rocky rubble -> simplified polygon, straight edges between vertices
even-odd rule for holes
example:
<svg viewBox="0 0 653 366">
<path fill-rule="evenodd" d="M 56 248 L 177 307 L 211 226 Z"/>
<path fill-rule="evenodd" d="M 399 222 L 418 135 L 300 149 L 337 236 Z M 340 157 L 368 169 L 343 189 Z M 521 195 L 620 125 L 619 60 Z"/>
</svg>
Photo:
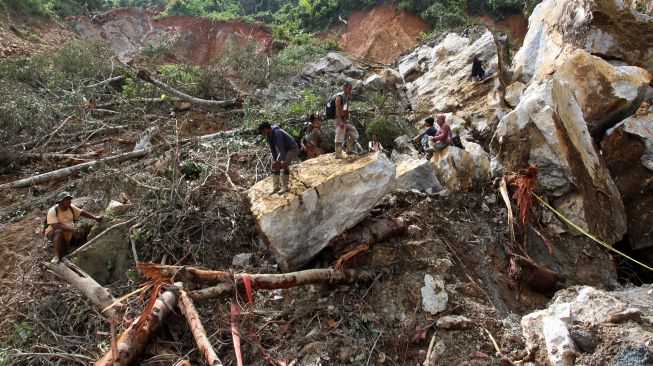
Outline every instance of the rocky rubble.
<svg viewBox="0 0 653 366">
<path fill-rule="evenodd" d="M 285 271 L 297 269 L 304 265 L 329 244 L 331 239 L 362 221 L 383 196 L 394 188 L 395 180 L 395 165 L 383 154 L 369 154 L 354 160 L 336 160 L 333 154 L 328 154 L 304 162 L 291 168 L 290 192 L 283 195 L 269 195 L 272 188 L 272 178 L 270 177 L 255 184 L 248 192 L 253 214 L 257 221 L 260 234 L 268 246 L 280 267 Z"/>
<path fill-rule="evenodd" d="M 534 312 L 523 317 L 520 322 L 529 352 L 539 355 L 542 359 L 546 359 L 551 365 L 560 366 L 599 364 L 624 365 L 650 365 L 653 361 L 653 328 L 650 323 L 653 318 L 653 287 L 649 285 L 606 292 L 589 286 L 572 287 L 558 292 L 549 306 L 545 309 Z"/>
</svg>

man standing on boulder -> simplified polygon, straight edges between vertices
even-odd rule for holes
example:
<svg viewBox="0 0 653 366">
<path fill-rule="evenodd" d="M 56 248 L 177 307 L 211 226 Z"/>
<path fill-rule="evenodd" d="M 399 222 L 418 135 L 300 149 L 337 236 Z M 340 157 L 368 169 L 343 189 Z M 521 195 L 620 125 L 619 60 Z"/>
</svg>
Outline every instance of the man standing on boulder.
<svg viewBox="0 0 653 366">
<path fill-rule="evenodd" d="M 429 159 L 435 151 L 442 149 L 452 144 L 451 128 L 446 122 L 446 117 L 443 115 L 437 115 L 437 123 L 440 128 L 435 136 L 429 137 L 428 143 L 429 147 L 427 150 L 427 159 Z"/>
<path fill-rule="evenodd" d="M 335 159 L 342 159 L 342 146 L 346 138 L 347 148 L 347 154 L 349 155 L 353 153 L 353 146 L 354 142 L 359 136 L 357 131 L 353 125 L 350 122 L 349 116 L 350 112 L 350 97 L 352 89 L 352 84 L 348 82 L 343 85 L 343 92 L 337 94 L 335 98 L 336 111 L 335 130 Z"/>
<path fill-rule="evenodd" d="M 298 146 L 294 138 L 277 125 L 272 126 L 269 122 L 264 122 L 259 125 L 258 129 L 259 133 L 267 137 L 272 157 L 273 189 L 271 193 L 277 192 L 281 194 L 288 192 L 289 177 L 290 173 L 289 168 L 290 163 L 298 156 L 299 152 Z M 283 168 L 283 178 L 280 177 L 280 172 Z"/>
<path fill-rule="evenodd" d="M 74 225 L 74 219 L 80 216 L 85 217 L 99 222 L 103 219 L 103 215 L 95 216 L 80 209 L 72 204 L 73 196 L 66 192 L 63 192 L 57 196 L 57 204 L 50 208 L 47 213 L 46 222 L 47 225 L 44 232 L 45 236 L 53 245 L 55 254 L 51 262 L 58 263 L 67 253 L 69 249 L 69 244 L 73 237 L 77 237 L 78 233 Z"/>
</svg>

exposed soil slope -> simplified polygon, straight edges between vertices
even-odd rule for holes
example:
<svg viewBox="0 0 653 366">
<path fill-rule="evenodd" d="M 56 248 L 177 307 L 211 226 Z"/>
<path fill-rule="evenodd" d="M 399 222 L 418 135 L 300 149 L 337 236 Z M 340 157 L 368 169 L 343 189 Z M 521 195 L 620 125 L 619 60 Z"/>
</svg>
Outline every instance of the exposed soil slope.
<svg viewBox="0 0 653 366">
<path fill-rule="evenodd" d="M 384 4 L 368 10 L 355 11 L 347 21 L 347 25 L 333 30 L 335 34 L 335 39 L 343 50 L 355 56 L 386 64 L 391 63 L 396 56 L 415 45 L 419 34 L 428 29 L 427 25 L 418 15 L 404 11 L 397 13 L 395 4 Z M 325 35 L 325 38 L 334 37 L 331 35 Z"/>
<path fill-rule="evenodd" d="M 14 17 L 10 19 L 4 16 L 0 18 L 0 58 L 15 56 L 28 56 L 35 53 L 44 52 L 53 52 L 57 50 L 68 41 L 75 38 L 75 33 L 60 24 L 54 23 L 46 19 Z"/>
<path fill-rule="evenodd" d="M 214 21 L 208 18 L 199 18 L 183 16 L 178 16 L 156 19 L 157 14 L 140 10 L 136 8 L 117 8 L 91 18 L 81 17 L 76 20 L 76 29 L 82 38 L 100 38 L 106 41 L 115 53 L 121 55 L 128 55 L 148 46 L 156 47 L 163 46 L 166 51 L 170 51 L 175 57 L 188 60 L 196 64 L 207 64 L 220 55 L 226 46 L 233 44 L 244 45 L 251 41 L 256 43 L 258 50 L 265 51 L 270 49 L 272 40 L 269 30 L 263 25 L 238 21 Z"/>
</svg>

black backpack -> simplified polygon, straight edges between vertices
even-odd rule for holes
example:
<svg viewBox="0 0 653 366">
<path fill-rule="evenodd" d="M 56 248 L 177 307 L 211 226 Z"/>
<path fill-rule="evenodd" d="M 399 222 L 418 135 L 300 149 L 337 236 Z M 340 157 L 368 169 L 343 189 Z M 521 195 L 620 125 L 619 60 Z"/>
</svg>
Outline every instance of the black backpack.
<svg viewBox="0 0 653 366">
<path fill-rule="evenodd" d="M 336 99 L 338 95 L 335 95 L 328 100 L 326 104 L 325 115 L 326 119 L 334 119 L 336 116 Z"/>
<path fill-rule="evenodd" d="M 462 143 L 461 139 L 459 135 L 454 135 L 452 138 L 452 145 L 456 147 L 464 150 L 464 147 Z"/>
</svg>

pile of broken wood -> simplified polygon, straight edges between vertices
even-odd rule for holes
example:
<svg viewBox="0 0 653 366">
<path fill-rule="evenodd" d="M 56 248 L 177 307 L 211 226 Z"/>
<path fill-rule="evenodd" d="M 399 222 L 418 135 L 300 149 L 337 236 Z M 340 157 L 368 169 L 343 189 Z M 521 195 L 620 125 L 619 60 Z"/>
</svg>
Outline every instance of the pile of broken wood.
<svg viewBox="0 0 653 366">
<path fill-rule="evenodd" d="M 100 310 L 111 326 L 111 350 L 95 363 L 96 366 L 108 366 L 129 365 L 136 361 L 149 343 L 151 337 L 175 308 L 185 317 L 199 351 L 209 365 L 223 365 L 207 336 L 194 303 L 231 298 L 231 328 L 237 365 L 243 365 L 240 350 L 240 333 L 238 323 L 241 312 L 242 299 L 249 303 L 248 311 L 253 311 L 253 293 L 258 290 L 284 289 L 311 284 L 341 284 L 372 280 L 379 277 L 372 270 L 343 268 L 345 263 L 358 254 L 368 251 L 374 243 L 387 239 L 404 231 L 403 220 L 390 218 L 366 219 L 353 233 L 340 235 L 334 244 L 334 250 L 341 255 L 333 268 L 312 269 L 280 274 L 250 274 L 216 270 L 208 270 L 186 266 L 176 266 L 148 263 L 138 263 L 138 271 L 148 281 L 135 291 L 118 299 L 79 268 L 65 259 L 59 263 L 43 263 L 44 267 L 77 289 Z M 149 292 L 148 299 L 140 315 L 134 319 L 126 319 L 123 302 L 130 297 Z M 287 365 L 282 361 L 275 360 L 266 353 L 257 338 L 252 335 L 262 357 L 276 366 Z M 128 325 L 119 337 L 116 329 L 118 323 Z"/>
</svg>

